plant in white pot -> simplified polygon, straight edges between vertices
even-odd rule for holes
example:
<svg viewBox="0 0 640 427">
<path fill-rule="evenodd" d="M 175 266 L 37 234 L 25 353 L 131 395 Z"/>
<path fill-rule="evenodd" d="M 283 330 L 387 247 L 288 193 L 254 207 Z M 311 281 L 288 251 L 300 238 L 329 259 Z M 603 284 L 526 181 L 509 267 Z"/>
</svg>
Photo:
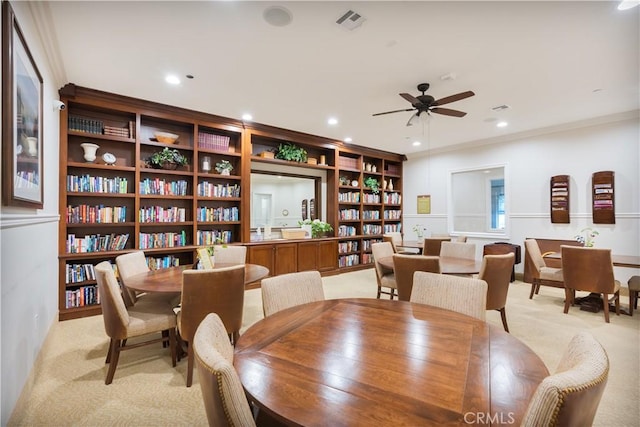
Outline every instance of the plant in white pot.
<svg viewBox="0 0 640 427">
<path fill-rule="evenodd" d="M 230 174 L 233 169 L 233 165 L 227 160 L 220 160 L 222 161 L 216 163 L 215 170 L 219 173 L 223 175 L 230 175 Z"/>
</svg>

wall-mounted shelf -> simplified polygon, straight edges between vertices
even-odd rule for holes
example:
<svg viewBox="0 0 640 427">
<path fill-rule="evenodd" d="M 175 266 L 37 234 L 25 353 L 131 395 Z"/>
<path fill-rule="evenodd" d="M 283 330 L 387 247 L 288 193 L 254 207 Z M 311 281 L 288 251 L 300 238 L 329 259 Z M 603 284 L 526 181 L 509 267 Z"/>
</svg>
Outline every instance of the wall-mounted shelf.
<svg viewBox="0 0 640 427">
<path fill-rule="evenodd" d="M 592 174 L 592 209 L 593 223 L 608 224 L 615 224 L 615 199 L 614 194 L 615 190 L 614 183 L 614 171 L 600 171 Z"/>
<path fill-rule="evenodd" d="M 570 179 L 569 175 L 557 175 L 550 178 L 550 214 L 552 223 L 570 223 Z"/>
</svg>

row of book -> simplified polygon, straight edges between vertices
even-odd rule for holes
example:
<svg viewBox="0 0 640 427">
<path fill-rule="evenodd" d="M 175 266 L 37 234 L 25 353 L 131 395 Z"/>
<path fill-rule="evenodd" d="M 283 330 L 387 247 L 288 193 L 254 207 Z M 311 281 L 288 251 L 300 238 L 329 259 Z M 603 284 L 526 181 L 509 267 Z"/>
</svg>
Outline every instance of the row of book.
<svg viewBox="0 0 640 427">
<path fill-rule="evenodd" d="M 339 202 L 352 203 L 359 203 L 361 194 L 360 192 L 347 192 L 345 193 L 339 193 L 338 196 L 338 200 Z"/>
<path fill-rule="evenodd" d="M 338 236 L 341 237 L 346 237 L 353 236 L 357 235 L 357 230 L 355 226 L 340 225 L 338 228 Z"/>
<path fill-rule="evenodd" d="M 150 206 L 140 208 L 138 218 L 141 223 L 155 223 L 178 222 L 182 222 L 186 221 L 186 209 L 179 207 Z"/>
<path fill-rule="evenodd" d="M 384 203 L 387 204 L 401 204 L 402 198 L 401 194 L 397 193 L 391 193 L 385 192 L 384 195 Z"/>
<path fill-rule="evenodd" d="M 84 253 L 108 251 L 114 251 L 123 250 L 127 243 L 129 237 L 129 233 L 117 235 L 112 233 L 106 235 L 96 234 L 90 235 L 86 235 L 83 237 L 78 237 L 74 234 L 67 234 L 66 249 L 67 253 Z"/>
<path fill-rule="evenodd" d="M 362 255 L 362 264 L 370 264 L 374 263 L 374 259 L 373 255 L 369 253 L 366 253 Z"/>
<path fill-rule="evenodd" d="M 66 178 L 66 186 L 68 192 L 86 192 L 109 193 L 113 193 L 124 194 L 128 192 L 128 182 L 127 178 L 119 177 L 109 178 L 100 176 L 94 177 L 88 174 L 79 176 L 73 175 L 68 175 Z"/>
<path fill-rule="evenodd" d="M 340 220 L 359 220 L 359 210 L 357 209 L 343 209 L 339 211 L 339 214 Z"/>
<path fill-rule="evenodd" d="M 363 250 L 366 251 L 371 251 L 371 245 L 373 244 L 382 242 L 382 240 L 380 239 L 371 239 L 369 240 L 363 240 L 362 242 Z"/>
<path fill-rule="evenodd" d="M 139 249 L 165 248 L 182 247 L 188 245 L 187 235 L 185 230 L 178 232 L 143 233 L 139 233 Z"/>
<path fill-rule="evenodd" d="M 239 221 L 239 211 L 238 207 L 232 207 L 228 208 L 220 207 L 199 207 L 197 210 L 197 220 L 201 222 L 224 221 Z"/>
<path fill-rule="evenodd" d="M 68 119 L 68 128 L 70 131 L 74 131 L 90 133 L 95 134 L 103 134 L 104 122 L 100 120 L 92 119 L 85 118 L 77 116 L 72 116 L 70 115 Z"/>
<path fill-rule="evenodd" d="M 400 210 L 385 210 L 384 213 L 384 219 L 387 220 L 391 219 L 392 220 L 400 220 L 402 217 L 402 211 Z"/>
<path fill-rule="evenodd" d="M 93 264 L 66 264 L 65 281 L 66 284 L 71 284 L 84 282 L 89 281 L 95 281 L 95 275 L 94 268 Z"/>
<path fill-rule="evenodd" d="M 173 255 L 169 255 L 161 257 L 146 257 L 146 261 L 148 266 L 150 270 L 156 270 L 173 267 L 176 267 L 180 265 L 180 262 L 179 258 Z"/>
<path fill-rule="evenodd" d="M 351 241 L 339 242 L 338 245 L 338 252 L 341 254 L 345 254 L 353 252 L 357 252 L 359 247 L 359 241 L 355 240 L 356 241 Z"/>
<path fill-rule="evenodd" d="M 380 203 L 381 199 L 380 195 L 379 194 L 371 193 L 363 193 L 363 202 L 366 203 Z"/>
<path fill-rule="evenodd" d="M 66 215 L 66 220 L 68 224 L 88 223 L 94 223 L 98 224 L 105 223 L 122 223 L 126 222 L 126 216 L 127 206 L 106 206 L 102 204 L 93 206 L 84 204 L 77 206 L 68 205 Z"/>
<path fill-rule="evenodd" d="M 380 218 L 380 211 L 374 210 L 365 210 L 367 211 L 363 211 L 363 220 L 379 220 Z"/>
<path fill-rule="evenodd" d="M 233 232 L 230 230 L 197 230 L 197 245 L 202 246 L 209 246 L 220 243 L 231 243 L 233 240 Z"/>
<path fill-rule="evenodd" d="M 186 180 L 182 180 L 167 182 L 163 179 L 157 178 L 152 179 L 146 178 L 139 182 L 139 193 L 142 195 L 160 195 L 183 196 L 187 196 L 188 184 Z"/>
<path fill-rule="evenodd" d="M 385 224 L 384 227 L 384 233 L 399 232 L 401 232 L 402 226 L 401 222 L 397 224 Z"/>
<path fill-rule="evenodd" d="M 197 189 L 197 195 L 201 197 L 240 197 L 240 186 L 237 184 L 214 184 L 208 181 L 204 181 L 199 183 Z"/>
<path fill-rule="evenodd" d="M 103 128 L 103 134 L 111 136 L 118 136 L 128 138 L 132 138 L 134 134 L 135 122 L 129 120 L 128 127 L 119 127 L 104 125 Z"/>
<path fill-rule="evenodd" d="M 358 265 L 360 264 L 360 256 L 357 254 L 352 254 L 350 255 L 345 255 L 339 256 L 338 261 L 339 268 L 340 267 L 346 267 Z"/>
<path fill-rule="evenodd" d="M 100 304 L 100 297 L 98 287 L 97 285 L 91 285 L 89 286 L 82 286 L 76 289 L 70 290 L 66 290 L 65 295 L 66 300 L 65 305 L 66 309 Z"/>
<path fill-rule="evenodd" d="M 198 147 L 202 149 L 207 149 L 223 151 L 228 151 L 229 147 L 230 137 L 228 136 L 200 132 L 198 135 Z"/>
<path fill-rule="evenodd" d="M 373 224 L 364 224 L 362 227 L 362 231 L 364 235 L 375 235 L 382 234 L 383 229 L 381 225 Z"/>
</svg>

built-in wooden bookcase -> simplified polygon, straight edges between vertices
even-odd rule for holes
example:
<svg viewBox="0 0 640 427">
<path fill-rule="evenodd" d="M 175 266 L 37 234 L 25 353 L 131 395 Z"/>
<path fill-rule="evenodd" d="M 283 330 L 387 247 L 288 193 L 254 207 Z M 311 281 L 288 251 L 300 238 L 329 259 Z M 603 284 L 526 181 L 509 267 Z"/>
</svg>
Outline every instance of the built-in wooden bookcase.
<svg viewBox="0 0 640 427">
<path fill-rule="evenodd" d="M 600 171 L 592 174 L 592 209 L 593 223 L 610 224 L 615 224 L 615 196 L 614 175 L 614 171 Z"/>
<path fill-rule="evenodd" d="M 557 175 L 550 178 L 550 214 L 552 223 L 570 223 L 570 179 L 569 175 Z"/>
</svg>

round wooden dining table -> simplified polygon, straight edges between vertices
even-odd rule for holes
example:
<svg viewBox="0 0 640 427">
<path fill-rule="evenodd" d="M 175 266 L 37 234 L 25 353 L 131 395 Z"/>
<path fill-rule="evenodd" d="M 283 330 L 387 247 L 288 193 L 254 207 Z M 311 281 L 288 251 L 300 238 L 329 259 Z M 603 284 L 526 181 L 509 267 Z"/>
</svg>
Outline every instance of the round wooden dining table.
<svg viewBox="0 0 640 427">
<path fill-rule="evenodd" d="M 479 274 L 482 265 L 482 261 L 468 259 L 448 257 L 440 257 L 439 261 L 440 265 L 441 274 L 449 274 L 466 275 Z M 379 264 L 385 268 L 392 270 L 394 269 L 393 256 L 386 257 L 382 257 L 378 259 Z"/>
<path fill-rule="evenodd" d="M 519 425 L 535 389 L 549 373 L 543 362 L 529 347 L 497 326 L 456 312 L 411 302 L 379 299 L 335 299 L 300 305 L 278 312 L 255 323 L 240 338 L 235 346 L 234 364 L 249 399 L 274 419 L 286 425 L 311 426 L 412 426 L 484 424 L 489 417 L 496 423 Z"/>
<path fill-rule="evenodd" d="M 193 269 L 192 265 L 182 265 L 182 266 L 153 270 L 132 276 L 127 281 L 127 287 L 142 292 L 176 292 L 180 293 L 182 290 L 182 274 L 185 269 Z M 269 275 L 269 269 L 260 265 L 247 263 L 245 266 L 245 285 L 255 282 Z M 236 265 L 232 263 L 216 263 L 213 269 L 229 267 Z"/>
</svg>

